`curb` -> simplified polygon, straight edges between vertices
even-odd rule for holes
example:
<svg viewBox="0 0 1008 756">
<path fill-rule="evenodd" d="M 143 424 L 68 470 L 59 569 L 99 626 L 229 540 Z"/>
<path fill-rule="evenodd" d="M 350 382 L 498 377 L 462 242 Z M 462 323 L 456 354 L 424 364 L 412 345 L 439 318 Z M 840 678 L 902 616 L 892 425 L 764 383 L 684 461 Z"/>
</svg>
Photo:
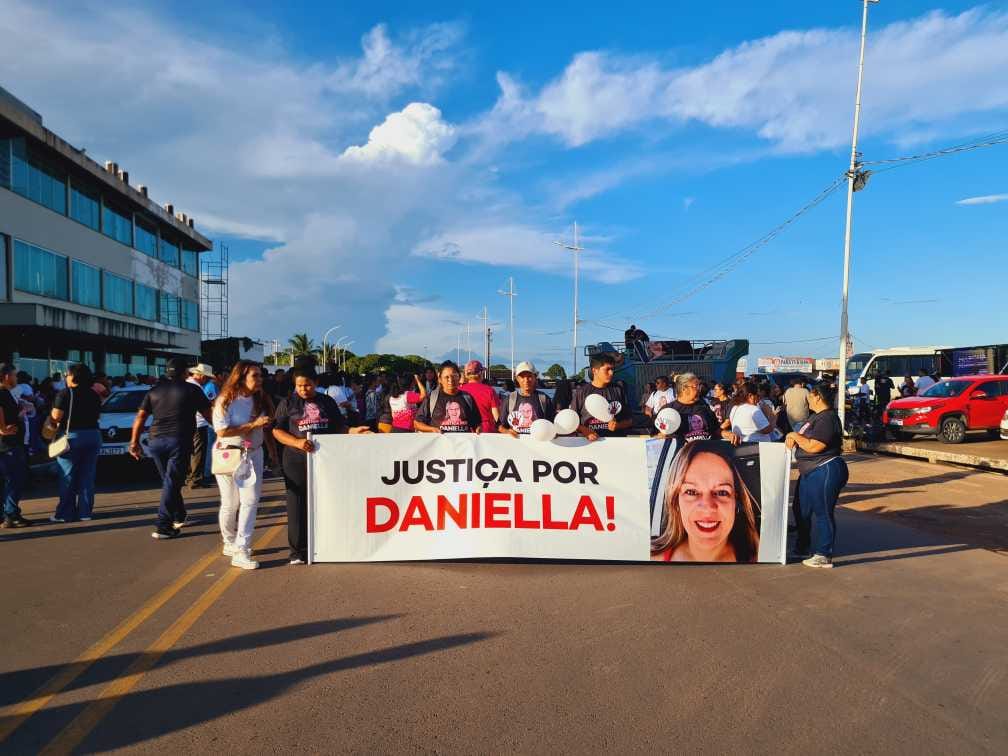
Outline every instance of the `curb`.
<svg viewBox="0 0 1008 756">
<path fill-rule="evenodd" d="M 969 454 L 920 448 L 905 444 L 890 442 L 878 442 L 856 441 L 856 450 L 862 451 L 921 459 L 934 463 L 942 462 L 972 467 L 985 470 L 1008 473 L 1008 459 L 1004 458 L 985 457 Z"/>
</svg>

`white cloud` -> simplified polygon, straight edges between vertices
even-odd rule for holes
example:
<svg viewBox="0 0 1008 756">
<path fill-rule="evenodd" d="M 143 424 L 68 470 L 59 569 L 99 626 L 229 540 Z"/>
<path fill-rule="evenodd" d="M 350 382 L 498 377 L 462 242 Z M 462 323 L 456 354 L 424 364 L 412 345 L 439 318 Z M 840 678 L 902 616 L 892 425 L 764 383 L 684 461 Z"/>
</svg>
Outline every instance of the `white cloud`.
<svg viewBox="0 0 1008 756">
<path fill-rule="evenodd" d="M 199 221 L 201 229 L 237 237 L 267 241 L 282 241 L 283 237 L 281 231 L 275 228 L 221 217 L 211 213 L 196 210 L 192 216 Z"/>
<path fill-rule="evenodd" d="M 402 111 L 388 115 L 382 123 L 372 129 L 365 145 L 348 147 L 343 154 L 344 158 L 366 162 L 376 160 L 400 158 L 415 165 L 429 165 L 441 161 L 443 153 L 455 143 L 455 129 L 443 120 L 439 109 L 426 103 L 410 103 Z"/>
<path fill-rule="evenodd" d="M 458 345 L 460 334 L 464 340 L 464 315 L 450 309 L 395 302 L 384 312 L 385 334 L 376 341 L 375 348 L 378 353 L 411 354 L 430 352 L 429 359 L 447 357 L 446 347 Z M 454 348 L 450 358 L 455 359 Z M 474 336 L 473 341 L 479 341 Z"/>
<path fill-rule="evenodd" d="M 650 135 L 658 122 L 675 127 L 694 121 L 720 129 L 744 129 L 788 151 L 807 151 L 840 146 L 849 140 L 858 38 L 855 28 L 786 31 L 729 48 L 709 62 L 693 67 L 666 67 L 656 59 L 634 58 L 599 51 L 578 53 L 559 77 L 531 96 L 508 74 L 497 75 L 501 93 L 493 109 L 470 128 L 494 144 L 535 134 L 553 135 L 571 148 L 633 128 Z M 954 16 L 939 11 L 871 31 L 866 62 L 863 132 L 899 138 L 904 131 L 927 132 L 978 112 L 1008 109 L 1008 88 L 1002 84 L 1008 64 L 1008 13 L 977 8 Z"/>
<path fill-rule="evenodd" d="M 966 198 L 956 201 L 955 204 L 965 206 L 991 204 L 1008 201 L 1008 194 L 997 194 L 995 195 L 989 195 Z"/>
<path fill-rule="evenodd" d="M 489 221 L 438 233 L 422 241 L 414 247 L 413 254 L 417 256 L 463 263 L 477 263 L 499 266 L 528 268 L 546 273 L 565 275 L 573 275 L 571 253 L 555 244 L 556 236 L 531 227 L 515 224 L 504 224 Z M 638 266 L 616 255 L 590 249 L 580 253 L 580 268 L 582 275 L 603 283 L 622 283 L 642 276 L 643 272 Z"/>
</svg>

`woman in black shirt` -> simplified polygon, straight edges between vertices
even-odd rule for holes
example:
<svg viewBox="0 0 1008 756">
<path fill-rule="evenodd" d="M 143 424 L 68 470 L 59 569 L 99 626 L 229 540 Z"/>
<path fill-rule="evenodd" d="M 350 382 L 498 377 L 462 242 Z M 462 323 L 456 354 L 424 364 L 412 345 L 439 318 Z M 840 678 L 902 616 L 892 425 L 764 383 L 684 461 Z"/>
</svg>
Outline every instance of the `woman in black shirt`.
<svg viewBox="0 0 1008 756">
<path fill-rule="evenodd" d="M 315 444 L 307 438 L 307 434 L 369 433 L 367 426 L 348 428 L 336 401 L 325 394 L 316 391 L 317 380 L 314 368 L 298 367 L 293 370 L 294 390 L 290 396 L 281 400 L 276 412 L 273 436 L 283 447 L 281 466 L 286 488 L 286 503 L 288 519 L 288 535 L 291 565 L 305 564 L 307 560 L 307 454 L 315 451 Z"/>
<path fill-rule="evenodd" d="M 70 447 L 56 459 L 61 472 L 59 501 L 55 514 L 50 517 L 52 522 L 88 521 L 92 519 L 95 491 L 96 466 L 102 443 L 99 427 L 101 400 L 93 388 L 94 380 L 91 371 L 85 364 L 72 365 L 67 374 L 67 387 L 56 395 L 50 415 L 50 420 L 57 428 L 56 439 L 66 432 Z"/>
</svg>

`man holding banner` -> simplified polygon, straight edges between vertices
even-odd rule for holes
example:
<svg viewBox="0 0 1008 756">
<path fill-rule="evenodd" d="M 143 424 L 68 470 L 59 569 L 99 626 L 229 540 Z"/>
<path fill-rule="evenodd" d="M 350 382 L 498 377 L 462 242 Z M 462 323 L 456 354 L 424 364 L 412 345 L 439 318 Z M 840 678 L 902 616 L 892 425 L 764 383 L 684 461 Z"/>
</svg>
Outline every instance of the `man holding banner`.
<svg viewBox="0 0 1008 756">
<path fill-rule="evenodd" d="M 532 423 L 537 419 L 553 420 L 556 414 L 551 398 L 537 389 L 537 372 L 532 362 L 522 361 L 516 368 L 516 380 L 518 388 L 503 398 L 500 409 L 500 432 L 509 434 L 516 438 L 530 433 Z"/>
<path fill-rule="evenodd" d="M 615 360 L 611 354 L 604 353 L 591 357 L 592 382 L 578 387 L 573 396 L 570 408 L 579 414 L 581 421 L 577 432 L 590 441 L 597 440 L 600 436 L 619 437 L 625 436 L 633 423 L 632 415 L 622 385 L 613 383 Z"/>
</svg>

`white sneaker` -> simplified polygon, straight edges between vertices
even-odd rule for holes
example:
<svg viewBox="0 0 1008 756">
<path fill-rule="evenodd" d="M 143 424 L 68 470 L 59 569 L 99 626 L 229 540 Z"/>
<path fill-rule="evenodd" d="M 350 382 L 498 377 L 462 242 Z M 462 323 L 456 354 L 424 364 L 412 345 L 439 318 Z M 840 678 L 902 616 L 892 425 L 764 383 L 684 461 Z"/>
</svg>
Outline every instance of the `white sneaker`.
<svg viewBox="0 0 1008 756">
<path fill-rule="evenodd" d="M 818 554 L 814 554 L 811 558 L 803 560 L 802 564 L 808 567 L 830 569 L 834 566 L 830 557 Z"/>
<path fill-rule="evenodd" d="M 233 543 L 224 542 L 222 550 L 222 556 L 234 556 L 237 548 L 235 544 Z"/>
<path fill-rule="evenodd" d="M 249 551 L 245 549 L 235 548 L 234 555 L 232 556 L 231 565 L 243 569 L 249 570 L 256 569 L 259 565 L 259 563 L 251 558 Z"/>
<path fill-rule="evenodd" d="M 304 560 L 298 557 L 290 559 L 289 565 L 294 566 L 303 565 L 307 563 Z"/>
<path fill-rule="evenodd" d="M 55 514 L 50 516 L 49 520 L 53 523 L 66 523 L 66 519 L 57 517 Z"/>
</svg>

